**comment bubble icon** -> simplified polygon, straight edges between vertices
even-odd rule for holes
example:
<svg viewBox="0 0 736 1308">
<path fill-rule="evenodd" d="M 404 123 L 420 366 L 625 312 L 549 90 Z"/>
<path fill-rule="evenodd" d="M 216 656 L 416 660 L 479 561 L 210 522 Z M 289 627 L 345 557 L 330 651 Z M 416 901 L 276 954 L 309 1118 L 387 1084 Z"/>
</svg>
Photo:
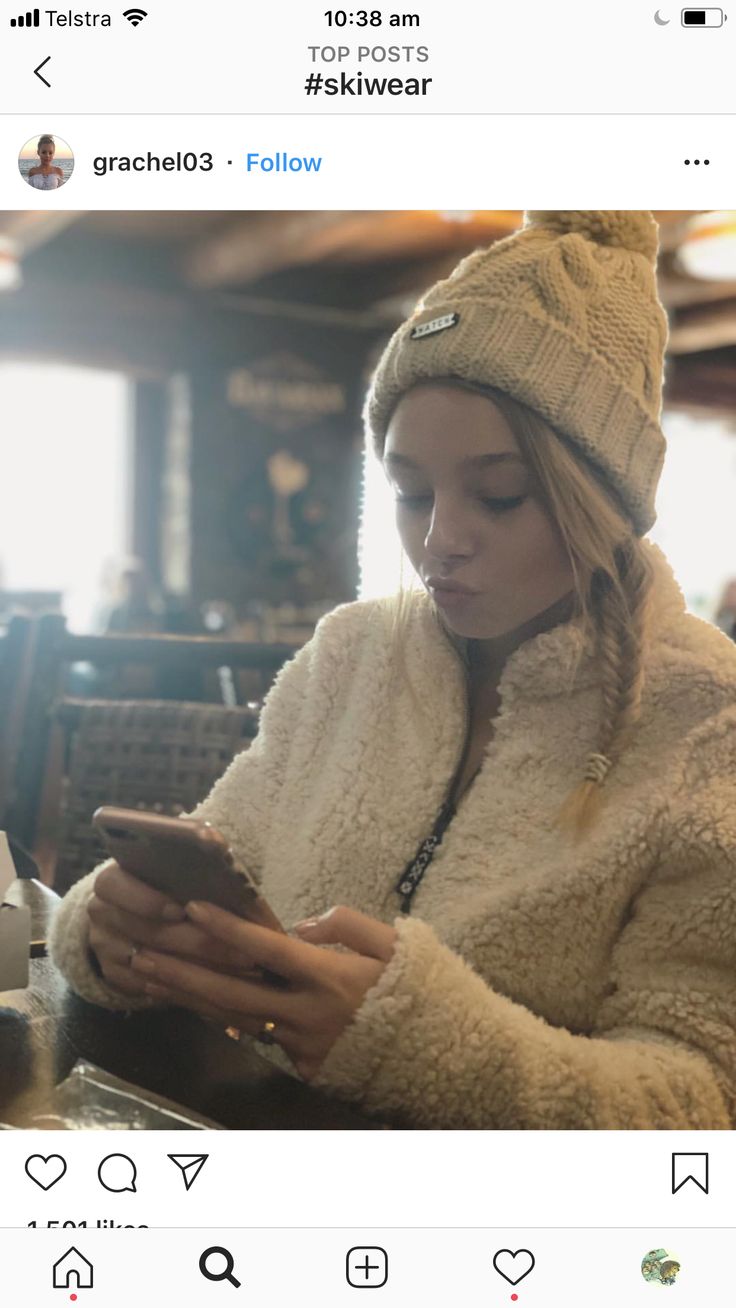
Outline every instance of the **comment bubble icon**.
<svg viewBox="0 0 736 1308">
<path fill-rule="evenodd" d="M 128 1155 L 115 1153 L 105 1157 L 98 1166 L 98 1178 L 101 1185 L 107 1190 L 113 1193 L 121 1193 L 128 1192 L 137 1193 L 136 1188 L 137 1169 L 133 1161 Z"/>
</svg>

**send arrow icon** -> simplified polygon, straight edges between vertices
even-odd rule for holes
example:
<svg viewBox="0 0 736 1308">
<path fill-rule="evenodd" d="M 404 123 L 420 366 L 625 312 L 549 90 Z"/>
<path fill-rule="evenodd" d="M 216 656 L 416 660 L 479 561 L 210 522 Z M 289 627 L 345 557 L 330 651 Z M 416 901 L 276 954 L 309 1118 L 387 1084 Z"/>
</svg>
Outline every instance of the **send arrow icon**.
<svg viewBox="0 0 736 1308">
<path fill-rule="evenodd" d="M 184 1181 L 185 1189 L 189 1191 L 209 1156 L 205 1154 L 194 1155 L 182 1154 L 168 1154 L 169 1159 L 180 1169 Z"/>
</svg>

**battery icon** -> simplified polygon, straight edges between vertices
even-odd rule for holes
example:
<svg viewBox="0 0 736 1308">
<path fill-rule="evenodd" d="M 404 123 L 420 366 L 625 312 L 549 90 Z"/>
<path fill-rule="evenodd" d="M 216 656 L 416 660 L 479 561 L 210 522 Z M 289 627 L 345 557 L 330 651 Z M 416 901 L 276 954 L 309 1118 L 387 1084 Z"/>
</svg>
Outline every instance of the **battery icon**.
<svg viewBox="0 0 736 1308">
<path fill-rule="evenodd" d="M 721 27 L 725 20 L 724 10 L 710 7 L 698 9 L 683 9 L 681 15 L 682 26 L 690 27 Z"/>
</svg>

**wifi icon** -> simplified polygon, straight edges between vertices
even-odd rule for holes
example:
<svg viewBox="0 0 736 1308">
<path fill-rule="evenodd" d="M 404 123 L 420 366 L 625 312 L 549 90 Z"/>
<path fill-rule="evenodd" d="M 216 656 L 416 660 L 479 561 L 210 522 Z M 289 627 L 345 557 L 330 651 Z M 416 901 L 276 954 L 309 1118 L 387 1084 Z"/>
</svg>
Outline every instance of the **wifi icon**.
<svg viewBox="0 0 736 1308">
<path fill-rule="evenodd" d="M 124 12 L 123 17 L 127 19 L 135 28 L 148 16 L 146 11 L 139 8 L 132 8 Z"/>
</svg>

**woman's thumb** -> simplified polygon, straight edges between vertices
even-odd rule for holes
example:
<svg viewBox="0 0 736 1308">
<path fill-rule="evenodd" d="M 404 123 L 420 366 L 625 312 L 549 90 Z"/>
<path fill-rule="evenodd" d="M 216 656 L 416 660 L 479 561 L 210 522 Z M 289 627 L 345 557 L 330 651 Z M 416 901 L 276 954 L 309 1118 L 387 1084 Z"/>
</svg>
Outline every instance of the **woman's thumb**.
<svg viewBox="0 0 736 1308">
<path fill-rule="evenodd" d="M 309 943 L 328 944 L 341 944 L 362 955 L 388 961 L 392 954 L 395 941 L 395 933 L 392 928 L 356 910 L 343 906 L 336 906 L 316 918 L 309 918 L 293 927 L 296 934 Z"/>
</svg>

